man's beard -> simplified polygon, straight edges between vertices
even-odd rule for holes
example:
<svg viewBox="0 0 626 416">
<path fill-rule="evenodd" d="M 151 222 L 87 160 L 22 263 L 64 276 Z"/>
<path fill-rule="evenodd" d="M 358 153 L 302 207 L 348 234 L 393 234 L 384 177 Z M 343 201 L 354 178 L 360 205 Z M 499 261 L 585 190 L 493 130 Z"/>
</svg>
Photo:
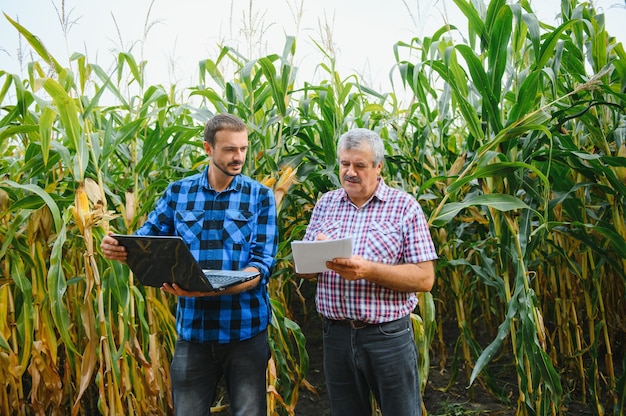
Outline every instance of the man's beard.
<svg viewBox="0 0 626 416">
<path fill-rule="evenodd" d="M 214 166 L 219 170 L 225 174 L 229 176 L 236 176 L 241 172 L 233 173 L 229 172 L 228 169 L 219 163 L 213 161 L 213 166 Z M 230 163 L 226 166 L 236 166 L 241 167 L 243 163 L 238 163 L 232 162 L 234 163 Z"/>
</svg>

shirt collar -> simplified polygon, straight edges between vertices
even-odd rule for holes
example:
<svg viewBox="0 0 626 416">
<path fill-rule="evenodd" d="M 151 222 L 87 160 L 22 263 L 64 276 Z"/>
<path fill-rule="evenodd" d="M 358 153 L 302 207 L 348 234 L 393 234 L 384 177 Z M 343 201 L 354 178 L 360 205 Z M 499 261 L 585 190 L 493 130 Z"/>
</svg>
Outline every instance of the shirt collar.
<svg viewBox="0 0 626 416">
<path fill-rule="evenodd" d="M 385 183 L 382 177 L 377 177 L 378 184 L 371 198 L 362 205 L 364 206 L 368 205 L 374 198 L 380 201 L 385 201 L 388 197 L 389 191 L 389 187 Z M 346 201 L 352 203 L 348 197 L 347 192 L 342 188 L 343 193 L 342 198 Z"/>
<path fill-rule="evenodd" d="M 379 177 L 378 180 L 378 185 L 374 193 L 373 197 L 375 197 L 379 200 L 381 201 L 385 201 L 388 197 L 389 193 L 389 188 L 384 181 L 383 177 Z"/>
<path fill-rule="evenodd" d="M 241 189 L 242 183 L 241 174 L 236 174 L 238 175 L 234 176 L 232 181 L 230 184 L 224 191 L 234 190 L 238 191 Z M 204 188 L 208 190 L 215 190 L 209 183 L 208 178 L 208 174 L 209 166 L 208 164 L 206 168 L 205 168 L 200 180 L 200 185 Z"/>
</svg>

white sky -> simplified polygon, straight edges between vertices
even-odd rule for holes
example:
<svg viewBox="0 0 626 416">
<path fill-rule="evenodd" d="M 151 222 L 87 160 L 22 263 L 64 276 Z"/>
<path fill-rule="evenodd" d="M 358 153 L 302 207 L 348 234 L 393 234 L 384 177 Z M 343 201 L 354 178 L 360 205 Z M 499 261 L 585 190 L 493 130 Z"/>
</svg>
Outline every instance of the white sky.
<svg viewBox="0 0 626 416">
<path fill-rule="evenodd" d="M 400 40 L 408 42 L 415 37 L 431 36 L 447 20 L 465 30 L 466 22 L 451 0 L 153 0 L 66 0 L 64 7 L 70 25 L 65 36 L 59 17 L 63 3 L 59 0 L 0 0 L 0 9 L 38 37 L 63 66 L 69 66 L 69 57 L 74 51 L 86 54 L 89 62 L 98 64 L 109 71 L 119 52 L 131 50 L 132 55 L 147 60 L 147 85 L 176 83 L 179 88 L 196 85 L 198 62 L 207 58 L 216 59 L 217 43 L 229 45 L 244 55 L 253 58 L 272 53 L 282 54 L 286 34 L 297 38 L 295 65 L 299 67 L 298 82 L 316 76 L 312 73 L 324 57 L 312 41 L 322 42 L 323 32 L 329 33 L 336 52 L 337 69 L 343 78 L 356 73 L 361 75 L 369 85 L 381 92 L 390 92 L 389 73 L 394 64 L 393 45 Z M 30 49 L 23 39 L 20 46 L 17 30 L 0 14 L 0 70 L 26 76 L 25 64 L 31 60 Z M 608 32 L 626 43 L 626 9 L 623 0 L 595 0 L 597 11 L 605 13 Z M 557 25 L 560 0 L 530 0 L 540 20 Z M 26 55 L 20 65 L 19 53 Z M 295 16 L 299 14 L 301 18 L 299 25 Z"/>
</svg>

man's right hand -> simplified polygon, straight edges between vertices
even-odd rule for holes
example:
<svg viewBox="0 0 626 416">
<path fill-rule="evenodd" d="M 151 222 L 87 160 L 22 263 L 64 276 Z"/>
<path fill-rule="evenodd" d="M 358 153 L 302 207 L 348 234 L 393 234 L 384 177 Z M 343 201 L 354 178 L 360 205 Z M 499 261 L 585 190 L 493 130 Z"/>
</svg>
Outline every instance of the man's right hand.
<svg viewBox="0 0 626 416">
<path fill-rule="evenodd" d="M 297 276 L 308 280 L 312 280 L 317 278 L 318 274 L 319 273 L 312 273 L 304 274 L 296 273 Z M 318 241 L 327 240 L 328 238 L 325 234 L 321 233 L 318 233 L 316 237 L 316 241 Z"/>
<path fill-rule="evenodd" d="M 115 260 L 125 262 L 127 257 L 127 253 L 125 247 L 121 246 L 117 240 L 110 235 L 113 233 L 109 233 L 109 235 L 105 236 L 102 241 L 100 246 L 104 257 L 110 260 Z"/>
</svg>

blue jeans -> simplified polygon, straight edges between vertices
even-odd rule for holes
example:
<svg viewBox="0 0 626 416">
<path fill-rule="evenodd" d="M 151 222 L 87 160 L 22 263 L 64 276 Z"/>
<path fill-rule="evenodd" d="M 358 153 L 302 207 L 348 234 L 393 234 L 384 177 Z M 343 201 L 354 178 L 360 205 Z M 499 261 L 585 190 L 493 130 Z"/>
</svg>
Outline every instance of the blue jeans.
<svg viewBox="0 0 626 416">
<path fill-rule="evenodd" d="M 324 368 L 331 411 L 333 416 L 368 416 L 372 414 L 370 392 L 374 396 L 384 416 L 419 416 L 423 413 L 417 364 L 417 352 L 410 320 L 408 316 L 395 321 L 356 329 L 325 318 L 323 324 L 324 358 Z"/>
<path fill-rule="evenodd" d="M 265 416 L 267 412 L 266 381 L 266 371 L 270 353 L 267 330 L 250 339 L 227 344 L 199 343 L 177 340 L 171 367 L 172 395 L 175 415 L 179 416 L 208 415 L 215 398 L 218 381 L 224 376 L 233 416 Z"/>
</svg>

